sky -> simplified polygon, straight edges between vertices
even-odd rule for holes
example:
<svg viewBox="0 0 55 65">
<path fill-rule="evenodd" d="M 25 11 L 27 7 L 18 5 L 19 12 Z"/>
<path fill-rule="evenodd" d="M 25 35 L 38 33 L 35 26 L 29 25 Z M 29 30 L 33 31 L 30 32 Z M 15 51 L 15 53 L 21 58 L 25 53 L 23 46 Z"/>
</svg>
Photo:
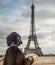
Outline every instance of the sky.
<svg viewBox="0 0 55 65">
<path fill-rule="evenodd" d="M 6 43 L 6 38 L 10 33 L 15 31 L 16 32 L 21 35 L 23 43 L 21 46 L 21 47 L 25 48 L 28 41 L 28 37 L 30 34 L 30 29 L 31 25 L 30 27 L 31 23 L 30 25 L 31 21 L 31 10 L 32 0 L 0 0 L 0 55 L 3 54 L 4 55 L 6 50 L 8 47 Z M 44 54 L 48 54 L 49 52 L 49 54 L 53 53 L 54 55 L 55 51 L 55 0 L 34 0 L 35 10 L 35 22 L 36 32 L 38 43 L 41 49 Z"/>
</svg>

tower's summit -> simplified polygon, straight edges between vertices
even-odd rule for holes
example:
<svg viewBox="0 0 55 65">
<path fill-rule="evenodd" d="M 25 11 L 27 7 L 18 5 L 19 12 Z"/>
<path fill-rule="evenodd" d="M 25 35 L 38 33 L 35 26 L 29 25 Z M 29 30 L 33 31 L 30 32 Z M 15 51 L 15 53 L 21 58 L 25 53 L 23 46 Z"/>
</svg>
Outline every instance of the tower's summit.
<svg viewBox="0 0 55 65">
<path fill-rule="evenodd" d="M 35 7 L 33 2 L 31 8 L 32 9 L 36 8 Z"/>
<path fill-rule="evenodd" d="M 28 42 L 26 47 L 25 50 L 25 54 L 30 53 L 34 53 L 40 56 L 42 55 L 42 53 L 41 49 L 38 44 L 36 33 L 35 27 L 34 14 L 34 8 L 35 8 L 33 0 L 32 0 L 31 11 L 31 30 L 30 31 L 31 33 L 28 38 Z M 34 48 L 30 49 L 30 46 L 29 48 L 31 41 L 33 41 L 35 46 L 35 50 Z"/>
<path fill-rule="evenodd" d="M 34 17 L 34 11 L 35 5 L 34 7 L 34 2 L 32 2 L 31 9 L 31 34 L 34 35 L 35 35 L 35 28 Z"/>
</svg>

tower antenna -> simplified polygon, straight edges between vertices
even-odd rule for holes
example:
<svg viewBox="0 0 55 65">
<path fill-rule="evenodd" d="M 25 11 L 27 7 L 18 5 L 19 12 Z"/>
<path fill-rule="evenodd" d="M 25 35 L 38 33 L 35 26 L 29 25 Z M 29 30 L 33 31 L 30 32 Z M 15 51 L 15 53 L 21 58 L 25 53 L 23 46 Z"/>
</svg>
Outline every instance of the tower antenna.
<svg viewBox="0 0 55 65">
<path fill-rule="evenodd" d="M 32 4 L 34 4 L 34 0 L 32 0 Z"/>
</svg>

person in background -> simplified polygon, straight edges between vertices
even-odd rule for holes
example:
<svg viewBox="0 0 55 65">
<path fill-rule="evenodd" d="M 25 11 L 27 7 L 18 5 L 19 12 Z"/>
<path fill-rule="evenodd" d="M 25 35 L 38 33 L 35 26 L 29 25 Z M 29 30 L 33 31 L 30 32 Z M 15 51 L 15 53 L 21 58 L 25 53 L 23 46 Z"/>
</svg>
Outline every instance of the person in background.
<svg viewBox="0 0 55 65">
<path fill-rule="evenodd" d="M 21 52 L 23 51 L 19 51 L 21 50 L 17 47 L 20 46 L 22 43 L 21 36 L 15 32 L 12 32 L 11 34 L 7 36 L 7 44 L 9 48 L 7 49 L 6 54 L 4 60 L 3 65 L 32 65 L 32 64 L 34 61 L 33 57 L 29 56 L 31 57 L 25 58 L 25 57 L 23 53 Z"/>
</svg>

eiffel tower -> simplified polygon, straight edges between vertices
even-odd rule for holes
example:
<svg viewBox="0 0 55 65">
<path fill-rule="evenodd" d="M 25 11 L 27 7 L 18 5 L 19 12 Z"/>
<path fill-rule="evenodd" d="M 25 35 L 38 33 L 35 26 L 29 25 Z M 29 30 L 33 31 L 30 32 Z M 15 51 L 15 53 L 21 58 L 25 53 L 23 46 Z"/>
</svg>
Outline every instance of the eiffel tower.
<svg viewBox="0 0 55 65">
<path fill-rule="evenodd" d="M 31 32 L 30 30 L 31 33 L 28 38 L 28 42 L 26 47 L 24 51 L 25 54 L 32 53 L 34 53 L 38 55 L 39 56 L 43 55 L 43 54 L 40 47 L 39 47 L 37 39 L 35 27 L 34 16 L 34 9 L 35 7 L 33 2 L 32 1 L 31 12 Z M 29 48 L 31 41 L 33 41 L 35 46 L 35 50 L 34 48 L 30 49 L 30 46 Z"/>
</svg>

